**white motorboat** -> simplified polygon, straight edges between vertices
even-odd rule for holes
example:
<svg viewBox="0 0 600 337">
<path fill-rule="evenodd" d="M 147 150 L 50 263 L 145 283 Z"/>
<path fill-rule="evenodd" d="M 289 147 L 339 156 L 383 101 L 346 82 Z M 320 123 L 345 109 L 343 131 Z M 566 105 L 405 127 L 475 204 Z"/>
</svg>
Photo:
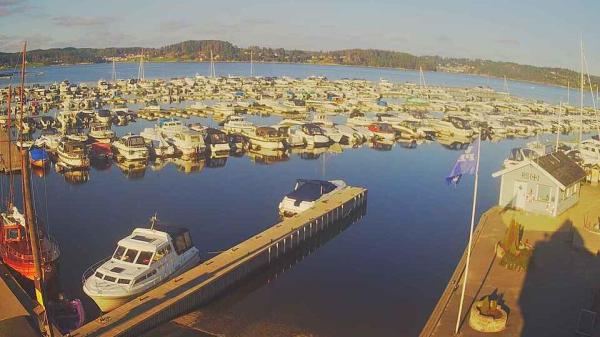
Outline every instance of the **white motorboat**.
<svg viewBox="0 0 600 337">
<path fill-rule="evenodd" d="M 381 140 L 390 141 L 395 141 L 397 136 L 396 132 L 390 124 L 386 123 L 376 123 L 372 124 L 368 127 L 370 131 L 374 134 L 375 138 L 377 138 Z"/>
<path fill-rule="evenodd" d="M 263 126 L 262 127 L 258 127 L 252 132 L 247 134 L 250 142 L 253 148 L 258 149 L 272 149 L 281 150 L 285 148 L 285 141 L 286 137 L 280 133 L 276 128 Z"/>
<path fill-rule="evenodd" d="M 521 147 L 513 148 L 510 153 L 507 159 L 504 160 L 503 164 L 504 168 L 510 167 L 519 164 L 524 161 L 529 160 L 533 160 L 550 153 L 554 150 L 554 145 L 541 143 L 537 141 L 533 141 L 526 144 L 526 146 L 522 148 Z"/>
<path fill-rule="evenodd" d="M 440 134 L 450 136 L 455 136 L 465 138 L 469 138 L 473 137 L 474 133 L 473 129 L 470 126 L 468 121 L 462 118 L 457 117 L 453 116 L 449 116 L 442 119 L 432 119 L 430 122 L 432 127 Z"/>
<path fill-rule="evenodd" d="M 203 138 L 201 133 L 190 129 L 185 128 L 169 137 L 167 141 L 175 147 L 177 151 L 187 158 L 199 156 L 201 154 L 205 152 L 206 146 Z"/>
<path fill-rule="evenodd" d="M 256 127 L 250 122 L 249 122 L 243 117 L 239 115 L 232 115 L 228 116 L 223 126 L 223 131 L 230 133 L 240 133 L 245 134 L 253 132 Z"/>
<path fill-rule="evenodd" d="M 205 143 L 211 154 L 220 155 L 229 154 L 230 148 L 229 140 L 227 134 L 220 130 L 213 128 L 207 128 L 205 131 Z"/>
<path fill-rule="evenodd" d="M 159 158 L 167 157 L 172 156 L 176 154 L 176 150 L 174 146 L 170 144 L 164 136 L 154 128 L 145 128 L 140 134 L 145 140 L 147 144 L 152 155 Z"/>
<path fill-rule="evenodd" d="M 87 153 L 87 149 L 85 143 L 78 141 L 65 138 L 59 142 L 59 144 L 57 148 L 58 164 L 65 167 L 70 168 L 86 168 L 90 166 L 90 161 Z"/>
<path fill-rule="evenodd" d="M 588 139 L 583 140 L 578 148 L 580 156 L 583 161 L 583 165 L 596 165 L 600 164 L 600 141 L 599 136 L 595 136 Z"/>
<path fill-rule="evenodd" d="M 112 119 L 112 115 L 110 111 L 105 109 L 102 109 L 95 112 L 95 114 L 94 119 L 99 123 L 105 124 L 107 125 L 111 123 Z"/>
<path fill-rule="evenodd" d="M 152 228 L 136 228 L 130 235 L 119 241 L 116 249 L 111 257 L 91 267 L 84 273 L 82 281 L 85 294 L 91 297 L 102 312 L 108 312 L 128 302 L 136 297 L 192 268 L 200 262 L 199 251 L 193 245 L 189 231 L 184 228 L 154 224 L 157 218 L 152 218 Z"/>
<path fill-rule="evenodd" d="M 323 134 L 323 130 L 317 124 L 307 123 L 298 128 L 294 130 L 294 133 L 300 135 L 303 139 L 305 143 L 308 147 L 320 147 L 327 146 L 332 142 L 327 136 Z"/>
<path fill-rule="evenodd" d="M 93 123 L 90 127 L 89 137 L 97 141 L 105 143 L 109 143 L 115 138 L 116 134 L 113 130 L 111 130 L 110 124 L 100 123 Z"/>
<path fill-rule="evenodd" d="M 145 141 L 143 137 L 129 133 L 113 143 L 113 147 L 117 155 L 129 161 L 135 161 L 137 160 L 144 161 L 148 160 L 149 156 L 149 151 Z"/>
<path fill-rule="evenodd" d="M 335 125 L 335 127 L 340 134 L 341 134 L 348 139 L 348 143 L 351 144 L 356 144 L 361 143 L 365 140 L 366 140 L 363 136 L 351 127 L 346 125 Z"/>
<path fill-rule="evenodd" d="M 304 138 L 300 133 L 301 125 L 290 125 L 292 126 L 284 125 L 273 125 L 272 127 L 276 129 L 283 135 L 287 136 L 286 140 L 287 144 L 291 147 L 301 147 L 306 145 Z"/>
<path fill-rule="evenodd" d="M 279 204 L 279 214 L 283 217 L 289 217 L 300 213 L 314 206 L 315 202 L 331 195 L 346 187 L 346 183 L 342 180 L 330 180 L 332 181 L 298 179 L 293 191 L 287 194 Z"/>
<path fill-rule="evenodd" d="M 53 151 L 57 150 L 60 142 L 63 137 L 64 136 L 59 133 L 48 130 L 42 132 L 38 139 L 33 144 L 38 147 L 42 147 L 47 149 Z"/>
</svg>

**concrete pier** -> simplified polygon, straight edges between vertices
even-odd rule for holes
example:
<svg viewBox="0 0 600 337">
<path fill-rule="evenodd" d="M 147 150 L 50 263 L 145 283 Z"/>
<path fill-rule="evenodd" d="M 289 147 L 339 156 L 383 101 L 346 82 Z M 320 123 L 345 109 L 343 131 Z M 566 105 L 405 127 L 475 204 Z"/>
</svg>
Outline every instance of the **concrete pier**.
<svg viewBox="0 0 600 337">
<path fill-rule="evenodd" d="M 366 205 L 367 192 L 364 188 L 348 187 L 317 202 L 314 207 L 294 217 L 286 219 L 179 276 L 95 320 L 72 332 L 70 336 L 137 336 L 142 332 L 173 319 L 210 300 L 227 288 L 261 267 L 267 265 L 297 248 L 301 243 L 317 235 L 330 225 L 345 218 Z"/>
</svg>

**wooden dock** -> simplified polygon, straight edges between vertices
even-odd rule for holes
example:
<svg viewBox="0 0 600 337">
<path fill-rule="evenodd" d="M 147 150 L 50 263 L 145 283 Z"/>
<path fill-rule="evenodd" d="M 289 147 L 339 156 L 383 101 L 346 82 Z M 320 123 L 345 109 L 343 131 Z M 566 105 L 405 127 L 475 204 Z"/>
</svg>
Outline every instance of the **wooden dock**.
<svg viewBox="0 0 600 337">
<path fill-rule="evenodd" d="M 0 128 L 0 172 L 5 173 L 15 172 L 21 170 L 21 154 L 19 149 L 14 143 L 10 141 L 9 134 L 9 130 L 4 128 Z"/>
<path fill-rule="evenodd" d="M 20 286 L 9 272 L 6 266 L 0 263 L 0 337 L 23 337 L 40 336 L 37 318 L 33 313 L 34 307 L 34 302 L 24 290 Z"/>
<path fill-rule="evenodd" d="M 330 225 L 347 217 L 356 211 L 366 206 L 367 194 L 366 188 L 348 187 L 316 203 L 314 207 L 294 217 L 286 219 L 177 277 L 116 309 L 88 323 L 70 334 L 74 337 L 91 336 L 137 336 L 141 333 L 177 317 L 210 300 L 232 285 L 259 268 L 267 265 L 295 249 L 303 242 L 317 235 Z"/>
</svg>

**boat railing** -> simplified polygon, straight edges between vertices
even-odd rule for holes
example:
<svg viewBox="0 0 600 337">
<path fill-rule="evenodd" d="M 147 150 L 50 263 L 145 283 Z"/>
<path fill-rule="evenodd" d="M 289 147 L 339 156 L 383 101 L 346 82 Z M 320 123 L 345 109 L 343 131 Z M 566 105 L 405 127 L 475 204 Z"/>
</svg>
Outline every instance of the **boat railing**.
<svg viewBox="0 0 600 337">
<path fill-rule="evenodd" d="M 109 256 L 97 262 L 91 266 L 86 269 L 82 275 L 82 285 L 85 284 L 86 280 L 94 274 L 98 268 L 100 266 L 111 259 L 112 257 L 113 256 Z"/>
<path fill-rule="evenodd" d="M 40 238 L 41 254 L 42 262 L 46 263 L 54 261 L 59 258 L 60 252 L 58 244 L 54 238 L 48 236 L 45 240 Z M 33 261 L 33 257 L 31 253 L 24 254 L 13 248 L 9 245 L 5 245 L 3 253 L 4 257 L 13 261 L 31 262 Z"/>
</svg>

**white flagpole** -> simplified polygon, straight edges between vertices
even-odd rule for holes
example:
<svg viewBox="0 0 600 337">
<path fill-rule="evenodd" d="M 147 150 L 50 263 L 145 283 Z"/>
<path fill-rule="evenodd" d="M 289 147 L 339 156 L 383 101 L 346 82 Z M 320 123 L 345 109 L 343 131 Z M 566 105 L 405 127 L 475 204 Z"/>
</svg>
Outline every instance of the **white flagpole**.
<svg viewBox="0 0 600 337">
<path fill-rule="evenodd" d="M 468 276 L 469 266 L 471 251 L 473 232 L 476 211 L 476 207 L 478 186 L 478 176 L 480 155 L 481 141 L 481 133 L 479 133 L 478 138 L 478 143 L 476 165 L 474 186 L 473 195 L 473 200 L 472 209 L 471 220 L 467 250 L 467 255 L 465 267 L 464 278 L 462 286 L 462 290 L 458 313 L 457 321 L 456 323 L 455 334 L 458 334 L 461 319 L 466 286 Z"/>
</svg>

